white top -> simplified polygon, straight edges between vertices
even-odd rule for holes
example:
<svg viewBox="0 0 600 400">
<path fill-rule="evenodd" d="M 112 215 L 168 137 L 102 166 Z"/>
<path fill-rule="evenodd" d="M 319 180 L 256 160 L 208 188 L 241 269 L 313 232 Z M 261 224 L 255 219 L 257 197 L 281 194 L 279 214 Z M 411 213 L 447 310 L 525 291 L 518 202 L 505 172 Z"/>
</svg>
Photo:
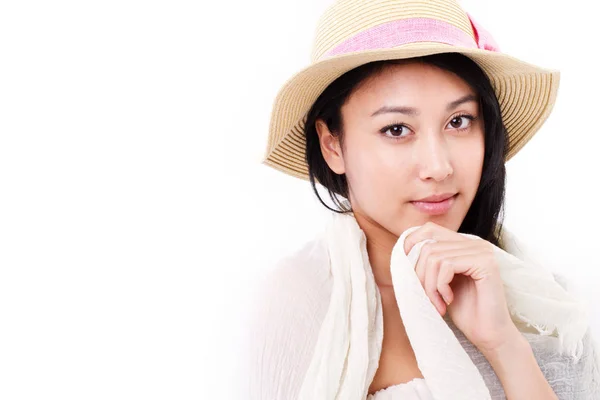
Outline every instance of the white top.
<svg viewBox="0 0 600 400">
<path fill-rule="evenodd" d="M 434 400 L 433 396 L 427 387 L 424 379 L 420 378 L 416 378 L 411 381 L 403 384 L 396 385 L 380 390 L 373 394 L 367 396 L 367 400 Z"/>
<path fill-rule="evenodd" d="M 318 239 L 306 244 L 294 254 L 282 260 L 257 289 L 255 301 L 252 307 L 251 322 L 246 340 L 246 353 L 244 357 L 242 391 L 243 398 L 254 400 L 296 400 L 309 366 L 331 296 L 331 278 L 328 267 L 329 258 L 324 243 Z M 584 340 L 584 354 L 576 364 L 570 357 L 557 354 L 558 338 L 530 333 L 523 333 L 531 345 L 535 356 L 542 371 L 560 400 L 585 400 L 600 399 L 600 388 L 598 355 L 589 332 Z M 446 321 L 463 347 L 479 370 L 494 400 L 505 399 L 503 388 L 492 367 L 478 350 L 447 317 Z M 375 393 L 371 400 L 404 399 L 432 400 L 427 395 L 425 382 L 417 381 L 410 382 L 407 386 L 397 385 Z M 404 391 L 413 391 L 411 399 Z"/>
</svg>

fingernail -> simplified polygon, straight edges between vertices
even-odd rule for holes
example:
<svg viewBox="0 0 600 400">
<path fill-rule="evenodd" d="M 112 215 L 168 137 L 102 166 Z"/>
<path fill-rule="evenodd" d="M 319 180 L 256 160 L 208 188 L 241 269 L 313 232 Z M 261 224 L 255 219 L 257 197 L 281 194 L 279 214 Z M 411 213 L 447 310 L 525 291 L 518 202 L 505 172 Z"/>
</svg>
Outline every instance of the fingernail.
<svg viewBox="0 0 600 400">
<path fill-rule="evenodd" d="M 450 305 L 450 302 L 448 301 L 447 300 L 443 294 L 442 297 L 447 306 Z"/>
</svg>

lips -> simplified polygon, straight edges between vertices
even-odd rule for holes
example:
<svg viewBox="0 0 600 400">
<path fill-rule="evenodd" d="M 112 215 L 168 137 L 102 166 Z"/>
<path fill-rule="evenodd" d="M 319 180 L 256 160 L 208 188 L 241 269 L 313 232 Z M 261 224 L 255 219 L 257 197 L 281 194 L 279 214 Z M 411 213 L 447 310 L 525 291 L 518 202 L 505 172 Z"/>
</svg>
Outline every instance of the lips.
<svg viewBox="0 0 600 400">
<path fill-rule="evenodd" d="M 457 196 L 457 193 L 446 193 L 444 194 L 434 195 L 415 201 L 410 202 L 420 211 L 429 215 L 441 215 L 447 213 L 451 208 Z"/>
<path fill-rule="evenodd" d="M 444 193 L 440 194 L 434 195 L 428 197 L 416 200 L 414 201 L 423 202 L 440 202 L 448 199 L 456 195 L 456 193 Z"/>
</svg>

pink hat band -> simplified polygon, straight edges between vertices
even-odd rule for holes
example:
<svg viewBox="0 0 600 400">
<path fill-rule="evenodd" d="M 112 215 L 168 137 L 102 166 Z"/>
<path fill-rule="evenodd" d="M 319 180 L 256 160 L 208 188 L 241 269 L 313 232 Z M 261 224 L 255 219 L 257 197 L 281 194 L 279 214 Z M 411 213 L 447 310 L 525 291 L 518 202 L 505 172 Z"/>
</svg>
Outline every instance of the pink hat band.
<svg viewBox="0 0 600 400">
<path fill-rule="evenodd" d="M 413 18 L 396 20 L 375 26 L 359 33 L 339 44 L 326 53 L 323 58 L 354 52 L 397 47 L 403 45 L 420 42 L 434 42 L 457 46 L 499 52 L 499 47 L 489 32 L 476 22 L 467 13 L 473 29 L 473 36 L 456 26 L 444 21 L 430 18 Z"/>
</svg>

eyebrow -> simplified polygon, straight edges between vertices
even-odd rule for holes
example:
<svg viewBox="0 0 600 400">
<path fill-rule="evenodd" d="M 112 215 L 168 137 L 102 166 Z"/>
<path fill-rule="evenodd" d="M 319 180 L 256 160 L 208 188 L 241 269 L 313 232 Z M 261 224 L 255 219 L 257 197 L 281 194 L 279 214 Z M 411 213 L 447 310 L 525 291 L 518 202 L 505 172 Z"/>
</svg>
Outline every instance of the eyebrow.
<svg viewBox="0 0 600 400">
<path fill-rule="evenodd" d="M 371 117 L 381 114 L 386 113 L 401 113 L 406 115 L 413 116 L 419 115 L 419 111 L 415 108 L 402 106 L 384 106 L 372 113 Z M 472 94 L 468 94 L 448 104 L 446 108 L 447 111 L 451 111 L 461 105 L 468 102 L 478 102 L 478 97 Z"/>
</svg>

